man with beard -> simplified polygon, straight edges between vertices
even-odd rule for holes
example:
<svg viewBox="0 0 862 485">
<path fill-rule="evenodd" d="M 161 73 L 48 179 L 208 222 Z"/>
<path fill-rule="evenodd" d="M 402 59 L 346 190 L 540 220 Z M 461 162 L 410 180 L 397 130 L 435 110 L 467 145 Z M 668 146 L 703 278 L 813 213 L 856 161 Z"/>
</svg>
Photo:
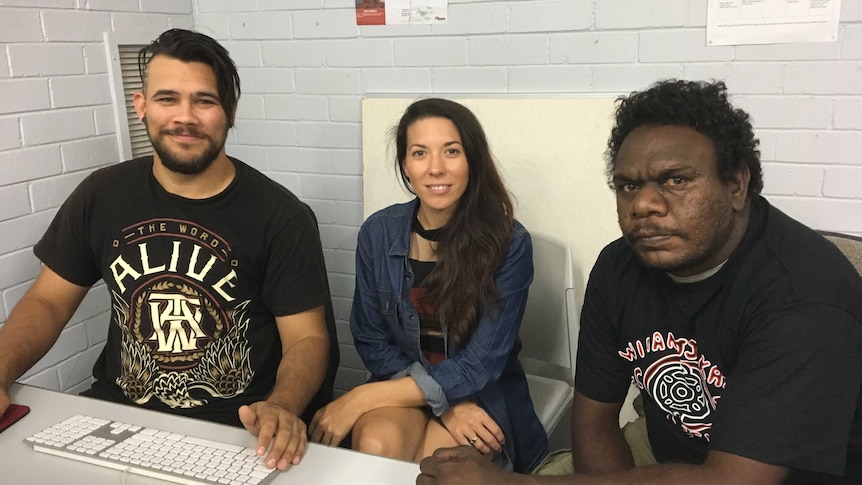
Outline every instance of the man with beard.
<svg viewBox="0 0 862 485">
<path fill-rule="evenodd" d="M 258 436 L 258 454 L 266 457 L 267 467 L 283 469 L 299 462 L 306 448 L 306 424 L 317 409 L 330 401 L 338 357 L 333 316 L 318 230 L 312 210 L 288 191 L 248 165 L 226 155 L 224 145 L 236 112 L 241 85 L 234 63 L 221 45 L 205 35 L 177 28 L 164 33 L 138 53 L 143 89 L 134 95 L 135 110 L 145 125 L 156 154 L 100 169 L 85 179 L 65 202 L 33 251 L 44 265 L 34 284 L 17 304 L 0 332 L 0 414 L 9 404 L 8 387 L 50 349 L 92 285 L 103 278 L 112 303 L 108 339 L 93 369 L 95 383 L 84 395 L 240 426 Z"/>
<path fill-rule="evenodd" d="M 422 462 L 417 484 L 689 484 L 862 483 L 862 279 L 838 249 L 818 234 L 771 206 L 760 194 L 762 182 L 759 154 L 748 114 L 729 105 L 724 84 L 668 80 L 621 100 L 608 146 L 608 169 L 623 237 L 607 246 L 600 254 L 589 278 L 581 318 L 572 419 L 572 452 L 551 455 L 537 470 L 542 476 L 503 474 L 469 447 L 444 449 Z M 631 382 L 640 390 L 644 416 L 621 431 L 618 417 Z"/>
</svg>

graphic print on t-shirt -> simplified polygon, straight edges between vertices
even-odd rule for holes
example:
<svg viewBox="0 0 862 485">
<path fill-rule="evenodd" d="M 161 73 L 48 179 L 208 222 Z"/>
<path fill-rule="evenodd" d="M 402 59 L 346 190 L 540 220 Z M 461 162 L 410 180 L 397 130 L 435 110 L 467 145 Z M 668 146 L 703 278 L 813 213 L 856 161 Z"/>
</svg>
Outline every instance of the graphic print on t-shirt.
<svg viewBox="0 0 862 485">
<path fill-rule="evenodd" d="M 651 336 L 634 342 L 629 342 L 624 350 L 618 352 L 621 357 L 635 364 L 633 368 L 633 381 L 636 386 L 645 391 L 662 410 L 667 413 L 668 420 L 680 426 L 687 436 L 708 439 L 712 424 L 711 413 L 715 408 L 721 396 L 716 393 L 725 388 L 726 380 L 720 369 L 698 351 L 697 342 L 693 339 L 677 337 L 670 331 L 665 335 L 655 331 Z"/>
<path fill-rule="evenodd" d="M 249 322 L 245 311 L 249 301 L 237 301 L 231 292 L 238 282 L 229 244 L 216 234 L 194 223 L 171 219 L 148 220 L 128 227 L 113 243 L 116 253 L 110 264 L 113 321 L 120 327 L 122 334 L 122 375 L 115 381 L 128 398 L 141 405 L 155 398 L 173 408 L 192 408 L 206 403 L 205 396 L 228 398 L 241 394 L 248 386 L 254 374 L 250 366 L 248 342 L 245 337 Z"/>
</svg>

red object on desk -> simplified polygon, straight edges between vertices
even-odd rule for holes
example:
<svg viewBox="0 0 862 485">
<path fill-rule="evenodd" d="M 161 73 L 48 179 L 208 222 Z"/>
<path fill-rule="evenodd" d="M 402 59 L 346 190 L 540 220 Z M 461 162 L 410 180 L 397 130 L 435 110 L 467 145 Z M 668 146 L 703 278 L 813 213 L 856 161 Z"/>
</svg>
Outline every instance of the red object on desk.
<svg viewBox="0 0 862 485">
<path fill-rule="evenodd" d="M 11 404 L 0 418 L 0 432 L 6 429 L 26 415 L 31 409 L 27 406 L 15 404 Z"/>
</svg>

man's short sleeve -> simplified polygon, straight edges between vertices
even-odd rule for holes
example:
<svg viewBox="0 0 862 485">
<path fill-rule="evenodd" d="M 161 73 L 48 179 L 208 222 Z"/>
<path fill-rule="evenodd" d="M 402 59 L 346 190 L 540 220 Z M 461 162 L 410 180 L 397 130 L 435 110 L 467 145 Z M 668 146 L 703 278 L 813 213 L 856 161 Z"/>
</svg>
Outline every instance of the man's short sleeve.
<svg viewBox="0 0 862 485">
<path fill-rule="evenodd" d="M 622 402 L 626 397 L 631 380 L 631 374 L 618 354 L 619 338 L 619 329 L 613 324 L 609 309 L 616 291 L 611 281 L 619 272 L 614 270 L 608 247 L 600 255 L 591 273 L 587 286 L 581 318 L 576 365 L 575 388 L 586 397 L 601 402 Z"/>
<path fill-rule="evenodd" d="M 282 316 L 298 313 L 323 305 L 328 297 L 325 280 L 326 276 L 325 264 L 323 260 L 320 238 L 316 222 L 311 209 L 303 205 L 302 210 L 295 211 L 275 233 L 268 246 L 266 273 L 262 289 L 262 298 L 265 305 L 277 316 Z"/>
<path fill-rule="evenodd" d="M 91 178 L 87 178 L 78 186 L 62 205 L 39 242 L 33 247 L 34 255 L 53 271 L 68 281 L 80 286 L 89 287 L 99 280 L 102 276 L 91 245 L 89 222 L 91 194 L 90 195 Z"/>
</svg>

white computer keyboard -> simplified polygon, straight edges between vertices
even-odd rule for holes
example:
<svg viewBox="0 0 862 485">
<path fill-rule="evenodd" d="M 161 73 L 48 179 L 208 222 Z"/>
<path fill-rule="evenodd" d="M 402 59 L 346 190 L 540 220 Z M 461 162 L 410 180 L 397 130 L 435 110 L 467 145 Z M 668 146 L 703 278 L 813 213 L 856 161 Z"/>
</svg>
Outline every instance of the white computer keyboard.
<svg viewBox="0 0 862 485">
<path fill-rule="evenodd" d="M 77 415 L 24 439 L 36 451 L 178 483 L 194 485 L 207 484 L 250 485 L 262 485 L 274 479 L 277 471 L 265 468 L 262 457 L 257 457 L 254 449 L 196 438 L 166 431 L 86 416 Z"/>
</svg>

